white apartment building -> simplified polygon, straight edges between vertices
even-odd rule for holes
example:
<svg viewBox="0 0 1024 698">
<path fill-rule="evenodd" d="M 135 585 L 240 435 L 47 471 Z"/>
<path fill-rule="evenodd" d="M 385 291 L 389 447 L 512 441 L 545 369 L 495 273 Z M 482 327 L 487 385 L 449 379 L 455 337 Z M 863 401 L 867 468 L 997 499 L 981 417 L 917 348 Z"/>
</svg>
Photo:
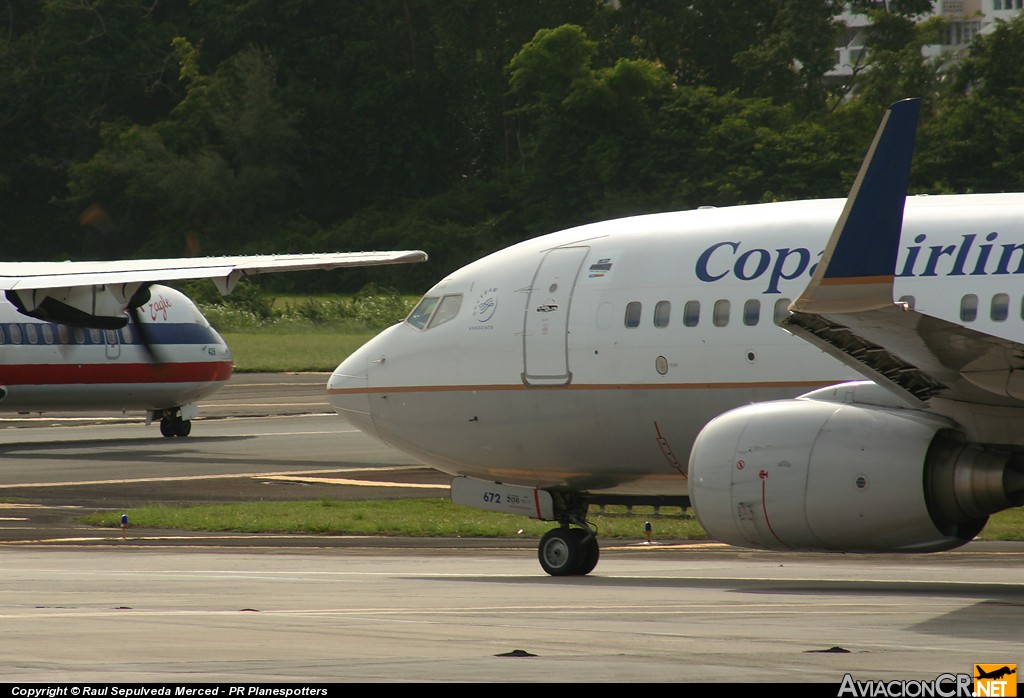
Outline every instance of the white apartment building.
<svg viewBox="0 0 1024 698">
<path fill-rule="evenodd" d="M 925 57 L 936 57 L 945 53 L 958 51 L 966 47 L 977 34 L 985 34 L 991 32 L 998 22 L 1009 20 L 1024 9 L 1024 0 L 938 0 L 934 3 L 935 9 L 933 13 L 920 16 L 919 21 L 935 16 L 942 16 L 949 19 L 944 42 L 925 47 L 924 53 Z M 865 51 L 864 44 L 864 30 L 870 23 L 865 15 L 853 13 L 848 8 L 838 17 L 846 26 L 836 50 L 836 63 L 834 69 L 827 74 L 831 77 L 840 80 L 853 74 L 863 63 Z"/>
</svg>

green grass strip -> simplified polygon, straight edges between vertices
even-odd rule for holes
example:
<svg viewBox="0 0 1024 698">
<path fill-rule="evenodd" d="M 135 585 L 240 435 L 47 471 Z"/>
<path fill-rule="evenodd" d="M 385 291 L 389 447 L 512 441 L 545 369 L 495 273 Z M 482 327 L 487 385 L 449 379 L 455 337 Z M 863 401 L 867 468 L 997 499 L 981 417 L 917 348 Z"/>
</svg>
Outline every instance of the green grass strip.
<svg viewBox="0 0 1024 698">
<path fill-rule="evenodd" d="M 221 332 L 223 338 L 232 351 L 236 372 L 331 372 L 350 354 L 375 335 L 376 331 L 366 330 L 358 331 L 296 326 L 276 326 L 263 329 Z"/>
<path fill-rule="evenodd" d="M 409 499 L 384 501 L 261 502 L 183 507 L 151 506 L 121 512 L 99 513 L 84 517 L 84 523 L 106 527 L 119 528 L 121 513 L 127 513 L 132 527 L 222 532 L 230 531 L 243 532 L 380 535 L 427 537 L 539 537 L 553 526 L 550 522 L 541 522 L 520 516 L 494 513 L 453 505 L 448 499 Z M 590 520 L 597 525 L 600 536 L 611 538 L 643 538 L 645 523 L 650 520 L 655 535 L 660 539 L 707 539 L 706 534 L 693 517 L 683 516 L 679 507 L 664 507 L 659 517 L 651 507 L 638 507 L 628 516 L 623 508 L 610 507 L 606 514 L 591 512 Z"/>
<path fill-rule="evenodd" d="M 553 526 L 550 522 L 537 521 L 520 516 L 493 513 L 454 505 L 447 499 L 407 499 L 384 501 L 259 502 L 182 507 L 154 506 L 128 510 L 129 523 L 133 527 L 219 532 L 288 533 L 413 536 L 420 537 L 539 537 Z M 635 507 L 630 513 L 623 507 L 608 507 L 604 513 L 592 507 L 589 517 L 601 537 L 644 539 L 646 522 L 651 522 L 653 537 L 659 540 L 701 540 L 709 538 L 694 517 L 684 515 L 678 507 L 665 507 L 657 512 L 651 507 Z M 1016 508 L 995 514 L 979 537 L 983 540 L 1024 540 L 1024 509 Z M 104 527 L 119 528 L 122 511 L 89 515 L 83 518 L 85 523 Z"/>
</svg>

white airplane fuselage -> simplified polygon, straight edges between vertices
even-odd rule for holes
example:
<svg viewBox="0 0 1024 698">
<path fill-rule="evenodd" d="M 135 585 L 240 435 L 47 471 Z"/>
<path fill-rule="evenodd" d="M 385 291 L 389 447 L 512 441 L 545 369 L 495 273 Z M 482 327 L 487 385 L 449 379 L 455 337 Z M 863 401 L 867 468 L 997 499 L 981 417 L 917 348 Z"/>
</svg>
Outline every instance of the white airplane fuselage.
<svg viewBox="0 0 1024 698">
<path fill-rule="evenodd" d="M 192 404 L 218 390 L 232 374 L 231 351 L 187 296 L 171 288 L 153 285 L 149 300 L 136 311 L 137 320 L 118 330 L 86 328 L 39 320 L 22 314 L 10 302 L 0 301 L 0 412 L 36 412 L 106 408 L 155 412 Z"/>
<path fill-rule="evenodd" d="M 547 490 L 647 495 L 681 495 L 687 493 L 687 464 L 693 440 L 709 420 L 736 406 L 799 395 L 862 375 L 775 325 L 794 298 L 804 290 L 840 215 L 845 200 L 835 199 L 707 209 L 634 217 L 586 225 L 530 240 L 485 257 L 451 274 L 429 291 L 407 321 L 386 330 L 344 361 L 331 376 L 327 390 L 335 410 L 363 431 L 433 467 L 456 475 Z M 895 285 L 897 295 L 922 312 L 1017 341 L 1024 337 L 1019 281 L 1024 273 L 1024 194 L 908 197 Z"/>
</svg>

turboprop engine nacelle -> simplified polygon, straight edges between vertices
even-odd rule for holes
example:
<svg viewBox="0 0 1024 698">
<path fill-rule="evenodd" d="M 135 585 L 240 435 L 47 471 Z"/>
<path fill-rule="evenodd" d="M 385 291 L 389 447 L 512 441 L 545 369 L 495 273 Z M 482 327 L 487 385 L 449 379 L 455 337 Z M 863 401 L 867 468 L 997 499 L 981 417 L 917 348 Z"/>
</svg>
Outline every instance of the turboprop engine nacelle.
<svg viewBox="0 0 1024 698">
<path fill-rule="evenodd" d="M 700 432 L 692 450 L 689 466 L 690 498 L 699 521 L 713 538 L 733 545 L 779 550 L 870 552 L 924 552 L 951 549 L 970 540 L 982 529 L 991 513 L 1022 503 L 1024 478 L 1018 457 L 966 443 L 947 420 L 920 411 L 867 404 L 847 404 L 805 397 L 799 399 L 756 404 L 736 409 L 713 420 Z"/>
<path fill-rule="evenodd" d="M 103 329 L 119 329 L 129 323 L 125 309 L 137 307 L 149 299 L 148 286 L 140 283 L 109 285 L 91 285 L 57 288 L 14 290 L 6 290 L 6 297 L 21 313 L 38 319 L 75 326 Z"/>
</svg>

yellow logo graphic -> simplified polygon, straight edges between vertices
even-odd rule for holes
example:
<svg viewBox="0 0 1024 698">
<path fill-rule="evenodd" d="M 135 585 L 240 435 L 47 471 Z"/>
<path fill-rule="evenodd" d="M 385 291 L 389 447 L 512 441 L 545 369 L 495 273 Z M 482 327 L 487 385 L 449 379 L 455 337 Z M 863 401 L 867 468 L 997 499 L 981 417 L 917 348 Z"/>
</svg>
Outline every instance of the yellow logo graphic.
<svg viewBox="0 0 1024 698">
<path fill-rule="evenodd" d="M 1017 696 L 1017 664 L 974 664 L 974 678 L 973 695 L 980 698 Z"/>
</svg>

